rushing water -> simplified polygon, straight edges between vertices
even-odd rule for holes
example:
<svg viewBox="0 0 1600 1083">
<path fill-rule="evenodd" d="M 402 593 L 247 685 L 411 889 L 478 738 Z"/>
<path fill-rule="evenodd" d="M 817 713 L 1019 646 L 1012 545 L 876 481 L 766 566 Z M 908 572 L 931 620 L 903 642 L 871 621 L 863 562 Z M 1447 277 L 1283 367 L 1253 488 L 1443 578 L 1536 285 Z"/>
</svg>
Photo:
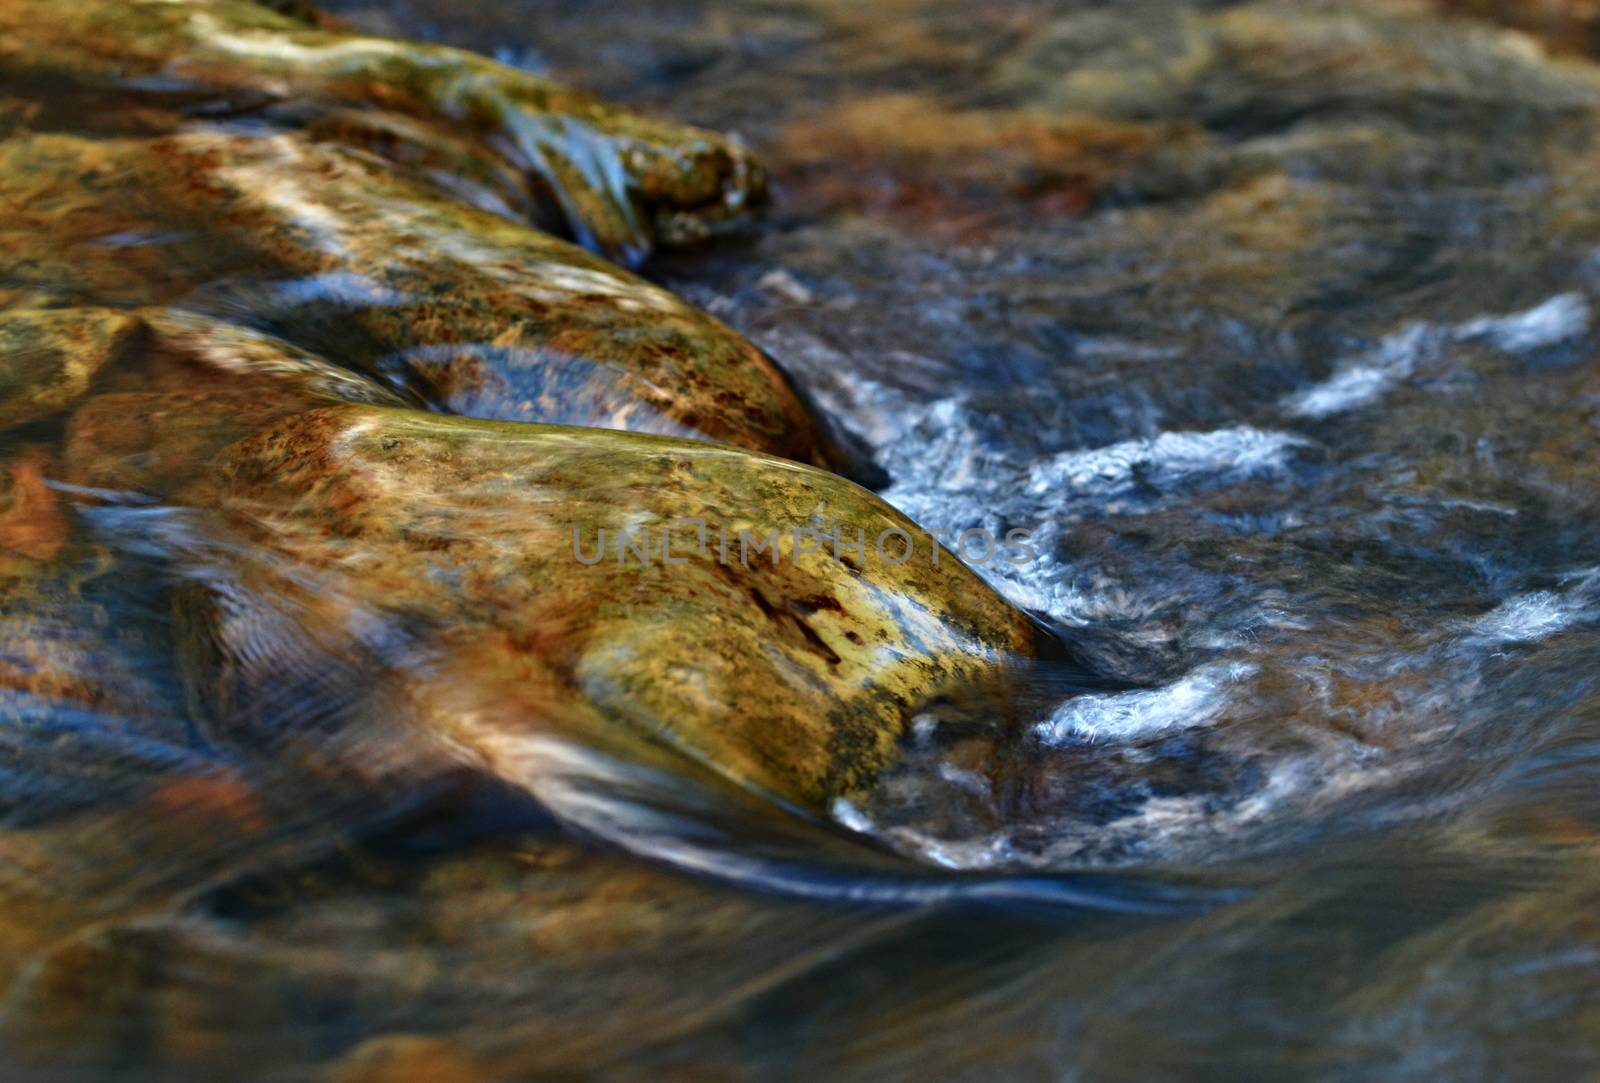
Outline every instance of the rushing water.
<svg viewBox="0 0 1600 1083">
<path fill-rule="evenodd" d="M 29 600 L 26 642 L 103 681 L 139 718 L 71 717 L 19 694 L 0 738 L 6 896 L 105 915 L 15 967 L 0 1021 L 24 1078 L 441 1080 L 551 1078 L 993 1079 L 1573 1079 L 1600 1064 L 1600 537 L 1600 375 L 1600 71 L 1483 24 L 1442 20 L 1425 5 L 975 0 L 653 0 L 616 11 L 564 0 L 347 0 L 332 7 L 358 27 L 466 46 L 659 113 L 741 135 L 775 172 L 775 207 L 753 232 L 646 264 L 646 275 L 749 335 L 837 422 L 884 498 L 943 538 L 1029 532 L 1032 560 L 970 562 L 1060 646 L 1027 673 L 1027 710 L 1001 748 L 960 712 L 917 719 L 896 765 L 869 795 L 812 819 L 729 786 L 691 763 L 667 772 L 566 743 L 541 744 L 538 801 L 427 773 L 393 733 L 334 725 L 353 700 L 382 695 L 381 676 L 337 663 L 283 610 L 254 599 L 271 561 L 151 497 L 101 492 L 78 513 L 93 536 L 81 590 Z M 282 743 L 224 752 L 197 739 L 169 662 L 169 590 L 199 580 L 228 593 L 256 625 L 251 650 L 281 658 L 299 682 L 263 707 Z M 397 304 L 357 277 L 296 279 L 281 322 Z M 90 795 L 167 778 L 128 815 L 67 818 Z M 422 633 L 373 614 L 370 642 L 389 668 Z M 242 304 L 222 281 L 199 307 Z M 333 764 L 363 764 L 359 788 Z M 248 758 L 250 793 L 230 772 Z"/>
</svg>

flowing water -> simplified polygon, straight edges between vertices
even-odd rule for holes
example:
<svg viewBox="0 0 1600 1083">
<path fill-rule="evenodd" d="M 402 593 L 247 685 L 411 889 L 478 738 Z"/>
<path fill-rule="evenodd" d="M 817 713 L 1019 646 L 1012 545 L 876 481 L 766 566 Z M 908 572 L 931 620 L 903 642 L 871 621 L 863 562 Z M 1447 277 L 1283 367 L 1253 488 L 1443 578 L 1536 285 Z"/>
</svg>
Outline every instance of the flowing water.
<svg viewBox="0 0 1600 1083">
<path fill-rule="evenodd" d="M 878 785 L 815 816 L 731 786 L 697 763 L 647 764 L 562 741 L 541 745 L 538 799 L 437 772 L 392 731 L 334 724 L 425 658 L 431 630 L 372 611 L 363 668 L 308 633 L 315 616 L 258 596 L 293 570 L 135 484 L 73 504 L 84 555 L 72 588 L 13 601 L 4 664 L 28 668 L 40 651 L 105 691 L 76 714 L 19 691 L 0 737 L 5 897 L 77 916 L 1 969 L 0 1039 L 23 1079 L 455 1080 L 483 1079 L 1513 1079 L 1586 1077 L 1600 1058 L 1600 535 L 1600 75 L 1569 38 L 1549 44 L 1411 2 L 653 0 L 616 9 L 565 0 L 340 0 L 331 10 L 364 30 L 456 44 L 669 117 L 740 135 L 773 172 L 774 206 L 754 229 L 645 263 L 643 274 L 746 334 L 837 424 L 863 478 L 1051 632 L 1052 656 L 1026 670 L 1024 704 L 1001 749 L 962 711 L 919 717 Z M 201 582 L 225 594 L 294 682 L 250 710 L 271 722 L 234 746 L 200 734 L 172 663 L 171 594 Z M 227 280 L 185 290 L 191 311 L 271 310 L 271 330 L 328 352 L 350 314 L 404 303 L 356 275 L 275 285 Z M 338 600 L 360 554 L 307 588 Z M 1027 560 L 984 550 L 1025 530 Z"/>
</svg>

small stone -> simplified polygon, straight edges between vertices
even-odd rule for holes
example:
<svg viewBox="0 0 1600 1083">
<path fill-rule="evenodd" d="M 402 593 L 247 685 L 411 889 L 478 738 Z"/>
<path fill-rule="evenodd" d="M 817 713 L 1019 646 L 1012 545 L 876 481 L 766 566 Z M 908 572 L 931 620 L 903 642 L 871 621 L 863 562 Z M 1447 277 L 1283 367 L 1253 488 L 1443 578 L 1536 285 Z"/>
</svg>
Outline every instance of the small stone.
<svg viewBox="0 0 1600 1083">
<path fill-rule="evenodd" d="M 75 308 L 67 309 L 25 309 L 0 312 L 0 428 L 42 419 L 70 405 L 87 391 L 96 374 L 110 362 L 127 342 L 138 321 L 131 313 L 107 308 Z"/>
</svg>

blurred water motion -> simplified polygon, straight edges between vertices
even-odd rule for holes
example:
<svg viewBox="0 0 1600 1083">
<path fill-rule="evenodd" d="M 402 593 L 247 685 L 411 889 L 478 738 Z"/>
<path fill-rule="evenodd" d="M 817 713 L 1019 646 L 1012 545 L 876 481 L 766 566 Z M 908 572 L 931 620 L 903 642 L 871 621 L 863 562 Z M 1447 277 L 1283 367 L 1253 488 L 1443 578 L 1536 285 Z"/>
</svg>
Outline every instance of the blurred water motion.
<svg viewBox="0 0 1600 1083">
<path fill-rule="evenodd" d="M 275 593 L 281 555 L 165 498 L 172 461 L 95 437 L 92 477 L 53 468 L 57 431 L 10 428 L 0 608 L 0 1044 L 10 1078 L 143 1080 L 904 1079 L 1572 1078 L 1600 1061 L 1600 785 L 1600 371 L 1600 72 L 1586 60 L 1593 22 L 1540 4 L 956 0 L 649 0 L 600 21 L 593 5 L 557 0 L 339 0 L 332 10 L 356 27 L 462 45 L 627 103 L 740 136 L 773 170 L 774 211 L 744 235 L 646 263 L 648 277 L 751 337 L 881 470 L 884 497 L 929 530 L 1031 531 L 1036 560 L 977 569 L 1054 637 L 1053 655 L 1018 673 L 1021 705 L 998 732 L 984 702 L 929 707 L 871 793 L 812 811 L 750 792 L 691 759 L 638 761 L 571 740 L 541 738 L 538 798 L 485 779 L 449 740 L 394 740 L 385 696 L 447 633 L 395 600 L 341 596 L 338 573 L 303 586 L 358 633 L 332 646 Z M 148 250 L 202 252 L 182 230 L 102 236 L 135 286 L 200 316 L 269 312 L 258 334 L 333 351 L 359 341 L 380 377 L 358 393 L 321 373 L 318 395 L 705 436 L 669 404 L 640 406 L 640 379 L 584 352 L 533 358 L 516 387 L 415 379 L 432 362 L 527 361 L 516 343 L 371 343 L 387 312 L 420 302 L 353 272 L 174 282 L 139 276 Z M 284 681 L 243 738 L 207 729 L 170 660 L 187 642 L 170 597 L 198 584 L 236 602 L 245 654 L 272 659 Z M 457 186 L 484 204 L 499 182 L 480 171 Z M 491 701 L 467 676 L 462 703 Z M 465 232 L 450 255 L 475 268 Z"/>
</svg>

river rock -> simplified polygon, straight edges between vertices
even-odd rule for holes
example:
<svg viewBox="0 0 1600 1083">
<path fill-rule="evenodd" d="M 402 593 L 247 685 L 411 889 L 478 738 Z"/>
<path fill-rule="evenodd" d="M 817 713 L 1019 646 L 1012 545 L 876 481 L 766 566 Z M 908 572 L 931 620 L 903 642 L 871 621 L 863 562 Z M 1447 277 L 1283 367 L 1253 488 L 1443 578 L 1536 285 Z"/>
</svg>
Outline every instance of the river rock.
<svg viewBox="0 0 1600 1083">
<path fill-rule="evenodd" d="M 774 155 L 775 165 L 807 201 L 828 208 L 890 209 L 947 229 L 977 222 L 993 226 L 992 218 L 1015 202 L 1032 214 L 1088 209 L 1149 159 L 1188 152 L 1201 141 L 1197 127 L 1109 121 L 1089 115 L 1064 115 L 1025 109 L 958 109 L 937 98 L 893 93 L 857 100 L 790 125 Z"/>
<path fill-rule="evenodd" d="M 750 1005 L 785 982 L 866 941 L 886 923 L 857 911 L 729 891 L 561 839 L 514 836 L 434 854 L 361 852 L 359 860 L 307 863 L 224 882 L 167 913 L 123 916 L 46 947 L 12 994 L 0 1030 L 14 1056 L 98 1078 L 137 1053 L 176 1078 L 266 1079 L 292 1065 L 294 1077 L 338 1083 L 493 1081 L 601 1073 Z M 238 1035 L 257 1027 L 275 1035 L 273 1054 L 259 1065 L 238 1064 Z M 613 1010 L 596 1011 L 597 997 Z"/>
<path fill-rule="evenodd" d="M 116 355 L 138 323 L 126 312 L 104 308 L 76 308 L 72 309 L 16 309 L 0 312 L 0 427 L 34 421 L 58 411 L 84 395 L 95 375 Z"/>
<path fill-rule="evenodd" d="M 269 421 L 315 406 L 338 402 L 404 405 L 402 396 L 357 373 L 338 368 L 276 337 L 216 319 L 174 309 L 148 308 L 125 315 L 139 327 L 138 345 L 72 414 L 66 430 L 64 473 L 69 482 L 94 489 L 168 493 L 186 483 L 222 449 Z"/>
<path fill-rule="evenodd" d="M 114 557 L 75 528 L 69 502 L 53 487 L 62 470 L 51 453 L 36 445 L 24 447 L 0 462 L 0 746 L 18 738 L 29 719 L 52 710 L 76 715 L 74 724 L 62 727 L 56 745 L 58 764 L 69 758 L 68 730 L 98 715 L 128 727 L 149 718 L 160 697 L 140 670 L 139 658 L 150 655 L 149 629 L 129 620 L 115 623 L 105 608 L 86 595 L 86 588 L 111 570 Z M 17 792 L 28 784 L 15 781 L 0 798 L 0 823 L 25 807 Z M 0 779 L 20 765 L 14 744 L 0 763 Z"/>
<path fill-rule="evenodd" d="M 287 705 L 314 699 L 331 671 L 381 673 L 387 711 L 460 748 L 490 770 L 519 783 L 537 782 L 537 738 L 559 733 L 631 754 L 660 741 L 729 777 L 813 808 L 870 786 L 914 715 L 942 700 L 1003 693 L 1008 661 L 1033 649 L 1031 623 L 909 521 L 870 493 L 834 476 L 781 459 L 694 442 L 562 427 L 500 424 L 371 407 L 340 406 L 299 414 L 233 445 L 183 499 L 218 510 L 226 568 L 191 608 L 195 684 L 224 727 L 275 727 Z"/>
<path fill-rule="evenodd" d="M 228 113 L 244 108 L 290 127 L 315 127 L 319 135 L 390 156 L 417 176 L 475 194 L 479 203 L 518 218 L 558 225 L 590 247 L 624 262 L 638 262 L 655 244 L 694 241 L 743 218 L 765 195 L 765 179 L 758 165 L 738 144 L 713 133 L 640 117 L 523 71 L 462 50 L 335 32 L 248 0 L 92 0 L 65 5 L 48 0 L 7 0 L 0 4 L 0 80 L 18 87 L 26 98 L 42 83 L 75 90 L 96 105 L 97 127 L 161 127 L 160 110 L 172 110 L 167 126 L 198 110 Z"/>
<path fill-rule="evenodd" d="M 0 250 L 17 285 L 76 304 L 92 299 L 124 306 L 172 303 L 265 330 L 344 366 L 365 370 L 446 410 L 477 416 L 642 430 L 703 437 L 820 464 L 841 458 L 779 370 L 755 347 L 727 327 L 662 290 L 562 240 L 454 201 L 398 176 L 382 164 L 291 135 L 205 131 L 152 139 L 97 139 L 42 134 L 0 144 L 0 192 L 15 208 L 0 225 Z"/>
</svg>

